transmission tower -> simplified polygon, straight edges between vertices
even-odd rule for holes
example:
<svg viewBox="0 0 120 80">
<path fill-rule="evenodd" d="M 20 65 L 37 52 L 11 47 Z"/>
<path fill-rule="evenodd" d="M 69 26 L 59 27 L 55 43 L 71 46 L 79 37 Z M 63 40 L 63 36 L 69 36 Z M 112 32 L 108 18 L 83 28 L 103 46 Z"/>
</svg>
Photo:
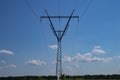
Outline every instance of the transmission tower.
<svg viewBox="0 0 120 80">
<path fill-rule="evenodd" d="M 41 16 L 41 20 L 43 18 L 48 18 L 49 22 L 50 22 L 50 26 L 54 34 L 57 39 L 57 54 L 56 67 L 56 72 L 57 80 L 60 80 L 60 76 L 62 75 L 62 56 L 61 43 L 62 39 L 66 32 L 69 26 L 69 23 L 72 18 L 78 18 L 79 21 L 79 16 L 73 16 L 74 10 L 72 12 L 70 16 L 49 16 L 48 12 L 47 11 L 46 9 L 45 12 L 47 16 Z M 53 18 L 58 18 L 59 19 L 64 18 L 68 18 L 68 20 L 66 24 L 66 25 L 63 30 L 56 30 L 53 25 L 51 18 L 52 19 Z"/>
</svg>

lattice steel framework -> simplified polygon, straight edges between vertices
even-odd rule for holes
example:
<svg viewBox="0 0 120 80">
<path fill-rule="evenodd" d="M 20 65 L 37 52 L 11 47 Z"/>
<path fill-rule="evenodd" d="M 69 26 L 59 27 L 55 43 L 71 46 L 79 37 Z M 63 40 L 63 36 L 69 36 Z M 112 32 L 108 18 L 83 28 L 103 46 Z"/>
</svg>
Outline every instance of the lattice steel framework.
<svg viewBox="0 0 120 80">
<path fill-rule="evenodd" d="M 70 16 L 49 16 L 48 12 L 47 11 L 46 9 L 45 12 L 47 16 L 41 16 L 41 20 L 43 18 L 48 18 L 50 23 L 50 26 L 54 34 L 57 39 L 57 54 L 56 67 L 56 72 L 57 80 L 60 80 L 60 76 L 62 75 L 62 54 L 61 43 L 62 39 L 66 32 L 69 26 L 69 21 L 70 23 L 71 18 L 78 18 L 78 22 L 79 20 L 79 16 L 73 16 L 74 10 L 72 12 Z M 64 18 L 68 18 L 68 20 L 64 29 L 62 30 L 55 30 L 55 29 L 51 20 L 53 18 L 60 18 L 58 19 Z"/>
</svg>

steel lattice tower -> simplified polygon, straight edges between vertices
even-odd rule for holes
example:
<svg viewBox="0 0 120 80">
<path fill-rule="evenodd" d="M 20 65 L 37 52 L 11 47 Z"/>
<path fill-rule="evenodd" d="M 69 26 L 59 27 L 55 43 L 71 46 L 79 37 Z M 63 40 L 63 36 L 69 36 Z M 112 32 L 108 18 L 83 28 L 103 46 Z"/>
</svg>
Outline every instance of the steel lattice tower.
<svg viewBox="0 0 120 80">
<path fill-rule="evenodd" d="M 45 12 L 47 16 L 41 16 L 41 20 L 43 18 L 48 18 L 50 23 L 50 26 L 54 34 L 57 39 L 57 54 L 56 67 L 56 72 L 57 80 L 60 80 L 60 76 L 62 75 L 62 55 L 61 42 L 63 37 L 67 30 L 69 26 L 69 21 L 70 23 L 71 18 L 78 18 L 79 21 L 79 16 L 73 16 L 74 10 L 72 12 L 70 16 L 49 16 L 47 10 L 45 10 Z M 68 20 L 64 29 L 62 30 L 55 30 L 55 29 L 51 20 L 53 18 L 60 18 L 58 19 L 64 18 L 68 18 Z"/>
</svg>

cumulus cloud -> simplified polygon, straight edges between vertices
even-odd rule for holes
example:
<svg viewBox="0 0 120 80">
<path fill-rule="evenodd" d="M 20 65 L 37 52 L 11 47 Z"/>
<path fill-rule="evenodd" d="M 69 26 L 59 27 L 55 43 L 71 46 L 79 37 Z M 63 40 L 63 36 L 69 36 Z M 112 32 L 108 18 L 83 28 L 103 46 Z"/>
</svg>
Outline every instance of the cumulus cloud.
<svg viewBox="0 0 120 80">
<path fill-rule="evenodd" d="M 16 67 L 16 65 L 12 64 L 8 64 L 10 65 L 1 66 L 0 69 L 15 69 Z"/>
<path fill-rule="evenodd" d="M 105 62 L 110 62 L 114 59 L 112 58 L 106 58 L 102 61 Z"/>
<path fill-rule="evenodd" d="M 93 48 L 92 53 L 100 54 L 104 54 L 107 53 L 103 50 L 99 49 L 94 49 Z"/>
<path fill-rule="evenodd" d="M 4 64 L 7 62 L 5 60 L 1 60 L 0 62 Z"/>
<path fill-rule="evenodd" d="M 120 56 L 114 56 L 119 59 L 120 59 Z"/>
<path fill-rule="evenodd" d="M 72 57 L 66 56 L 64 57 L 63 62 L 69 62 L 67 63 L 76 62 L 111 62 L 112 60 L 112 58 L 106 58 L 93 56 L 91 53 L 87 53 L 83 54 L 77 53 L 76 55 Z"/>
<path fill-rule="evenodd" d="M 83 62 L 91 62 L 92 54 L 90 53 L 86 53 L 82 55 L 83 54 L 77 53 L 73 58 L 74 61 Z"/>
<path fill-rule="evenodd" d="M 103 50 L 102 51 L 101 46 L 94 46 L 94 47 L 91 52 L 83 54 L 78 53 L 74 56 L 70 57 L 71 56 L 66 56 L 63 58 L 63 62 L 69 62 L 67 63 L 76 62 L 110 62 L 114 59 L 112 58 L 108 58 L 107 56 L 107 58 L 95 56 L 94 57 L 93 53 L 98 54 L 104 54 L 107 52 Z M 119 57 L 120 59 L 120 56 Z"/>
<path fill-rule="evenodd" d="M 15 54 L 11 51 L 9 50 L 0 50 L 0 53 L 4 54 L 13 55 Z"/>
<path fill-rule="evenodd" d="M 114 56 L 115 59 L 120 59 L 120 56 Z"/>
<path fill-rule="evenodd" d="M 112 61 L 112 58 L 106 58 L 93 56 L 90 52 L 89 55 L 90 56 L 85 56 L 86 54 L 83 55 L 83 60 L 86 62 L 108 62 Z"/>
<path fill-rule="evenodd" d="M 57 49 L 59 47 L 56 45 L 49 45 L 48 47 L 52 49 Z"/>
<path fill-rule="evenodd" d="M 9 68 L 16 68 L 16 65 L 8 65 Z"/>
<path fill-rule="evenodd" d="M 31 60 L 30 60 L 26 62 L 27 64 L 39 66 L 40 65 L 46 65 L 46 62 L 44 61 L 42 61 L 38 59 L 33 59 Z"/>
<path fill-rule="evenodd" d="M 92 49 L 92 53 L 99 54 L 105 54 L 106 52 L 100 48 L 102 47 L 100 46 L 94 46 L 93 51 Z"/>
<path fill-rule="evenodd" d="M 66 56 L 63 58 L 63 62 L 67 62 L 71 63 L 72 61 L 72 57 Z"/>
<path fill-rule="evenodd" d="M 120 59 L 120 56 L 117 57 Z"/>
<path fill-rule="evenodd" d="M 115 56 L 116 59 L 120 59 L 120 56 Z"/>
<path fill-rule="evenodd" d="M 94 48 L 101 48 L 101 46 L 94 46 Z"/>
</svg>

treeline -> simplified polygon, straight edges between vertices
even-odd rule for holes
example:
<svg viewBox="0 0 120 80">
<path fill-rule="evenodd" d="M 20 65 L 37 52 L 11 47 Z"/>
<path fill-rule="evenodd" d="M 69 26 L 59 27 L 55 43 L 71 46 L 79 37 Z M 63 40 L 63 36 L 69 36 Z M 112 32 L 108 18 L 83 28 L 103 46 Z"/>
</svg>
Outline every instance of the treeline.
<svg viewBox="0 0 120 80">
<path fill-rule="evenodd" d="M 112 79 L 116 80 L 114 79 L 120 80 L 120 75 L 116 74 L 112 74 L 114 75 L 91 75 L 77 76 L 73 76 L 63 75 L 61 76 L 61 80 L 108 80 L 106 79 L 110 80 L 110 79 L 114 80 Z M 56 76 L 11 76 L 9 77 L 0 77 L 0 80 L 56 80 Z"/>
</svg>

